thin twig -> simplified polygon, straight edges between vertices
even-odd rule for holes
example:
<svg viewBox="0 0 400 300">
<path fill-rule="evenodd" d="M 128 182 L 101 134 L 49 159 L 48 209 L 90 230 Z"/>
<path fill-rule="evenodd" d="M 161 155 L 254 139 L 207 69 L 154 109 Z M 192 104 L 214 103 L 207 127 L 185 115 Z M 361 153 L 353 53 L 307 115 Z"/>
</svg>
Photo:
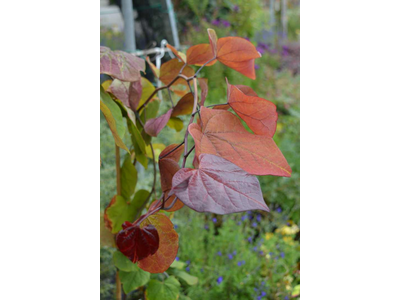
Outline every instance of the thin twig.
<svg viewBox="0 0 400 300">
<path fill-rule="evenodd" d="M 196 72 L 193 77 L 197 77 L 197 76 L 199 73 L 207 64 L 216 59 L 216 57 L 215 57 L 211 59 L 201 66 Z"/>
<path fill-rule="evenodd" d="M 185 167 L 188 150 L 188 138 L 189 130 L 188 130 L 191 123 L 193 123 L 194 118 L 197 106 L 197 92 L 198 94 L 197 85 L 197 78 L 195 77 L 193 78 L 194 90 L 194 101 L 192 115 L 187 128 L 186 131 L 184 141 L 185 145 L 183 162 L 182 164 L 182 168 L 184 168 Z"/>
<path fill-rule="evenodd" d="M 167 91 L 168 89 L 169 98 L 173 109 L 175 107 L 174 104 L 173 100 L 172 99 L 171 91 L 168 87 Z"/>
<path fill-rule="evenodd" d="M 169 155 L 171 153 L 178 149 L 178 148 L 184 144 L 184 141 L 177 146 L 172 149 L 172 150 L 165 154 L 159 157 L 159 161 L 160 160 L 165 157 Z"/>
</svg>

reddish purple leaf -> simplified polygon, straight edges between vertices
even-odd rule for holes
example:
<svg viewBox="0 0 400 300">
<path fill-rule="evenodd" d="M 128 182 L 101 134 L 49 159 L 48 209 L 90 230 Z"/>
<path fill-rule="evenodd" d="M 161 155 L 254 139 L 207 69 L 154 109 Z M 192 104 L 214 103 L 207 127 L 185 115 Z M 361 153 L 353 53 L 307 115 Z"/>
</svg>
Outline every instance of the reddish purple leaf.
<svg viewBox="0 0 400 300">
<path fill-rule="evenodd" d="M 218 214 L 226 214 L 258 209 L 260 210 L 269 211 L 268 207 L 264 202 L 258 179 L 254 176 L 249 174 L 234 164 L 218 156 L 207 154 L 201 154 L 199 157 L 199 169 L 184 168 L 176 172 L 172 181 L 172 188 L 169 194 L 171 195 L 175 194 L 184 204 L 196 211 L 201 212 L 210 212 Z"/>
<path fill-rule="evenodd" d="M 158 117 L 153 119 L 149 119 L 146 123 L 144 128 L 146 133 L 150 135 L 151 136 L 156 137 L 160 132 L 166 125 L 171 116 L 173 109 L 170 109 L 168 112 Z"/>
<path fill-rule="evenodd" d="M 124 228 L 116 236 L 116 242 L 118 249 L 134 263 L 135 263 L 147 257 L 156 253 L 159 247 L 159 236 L 156 228 L 152 225 L 148 225 L 142 228 L 138 225 L 126 221 L 122 226 Z"/>
<path fill-rule="evenodd" d="M 109 75 L 114 78 L 124 81 L 132 82 L 135 81 L 140 80 L 140 71 L 145 71 L 145 61 L 137 56 L 121 51 L 113 51 L 107 47 L 100 46 L 100 73 Z"/>
<path fill-rule="evenodd" d="M 140 80 L 133 82 L 124 82 L 117 79 L 114 79 L 112 83 L 107 90 L 112 93 L 127 107 L 133 110 L 136 110 L 140 100 L 142 92 L 142 85 Z"/>
</svg>

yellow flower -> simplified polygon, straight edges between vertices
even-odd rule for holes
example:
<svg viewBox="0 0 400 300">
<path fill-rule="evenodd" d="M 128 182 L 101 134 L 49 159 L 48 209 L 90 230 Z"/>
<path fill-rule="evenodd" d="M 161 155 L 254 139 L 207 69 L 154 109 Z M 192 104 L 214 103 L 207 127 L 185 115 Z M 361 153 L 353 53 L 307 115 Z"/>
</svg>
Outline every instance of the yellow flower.
<svg viewBox="0 0 400 300">
<path fill-rule="evenodd" d="M 299 227 L 295 224 L 291 225 L 293 226 L 289 226 L 285 225 L 277 229 L 275 232 L 280 233 L 283 235 L 293 235 L 299 232 Z"/>
<path fill-rule="evenodd" d="M 274 235 L 275 234 L 269 232 L 265 234 L 265 236 L 266 240 L 270 240 Z"/>
</svg>

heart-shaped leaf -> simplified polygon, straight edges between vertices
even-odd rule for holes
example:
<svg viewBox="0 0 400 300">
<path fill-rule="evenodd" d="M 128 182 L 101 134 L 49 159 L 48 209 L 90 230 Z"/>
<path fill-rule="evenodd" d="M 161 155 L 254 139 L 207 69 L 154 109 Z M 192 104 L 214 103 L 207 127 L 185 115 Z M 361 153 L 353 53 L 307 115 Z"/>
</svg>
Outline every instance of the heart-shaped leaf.
<svg viewBox="0 0 400 300">
<path fill-rule="evenodd" d="M 175 259 L 178 251 L 179 245 L 179 237 L 175 230 L 173 225 L 169 218 L 165 214 L 158 213 L 148 217 L 147 219 L 143 220 L 140 225 L 142 228 L 148 225 L 153 225 L 157 230 L 159 234 L 160 240 L 159 244 L 159 248 L 156 253 L 144 259 L 139 261 L 138 266 L 142 269 L 148 272 L 153 273 L 161 273 L 166 271 Z"/>
<path fill-rule="evenodd" d="M 169 276 L 165 281 L 161 282 L 157 280 L 150 280 L 150 281 L 146 290 L 146 300 L 177 300 L 179 296 L 180 282 L 173 276 Z"/>
<path fill-rule="evenodd" d="M 123 229 L 116 236 L 116 242 L 118 249 L 134 263 L 144 259 L 147 257 L 156 253 L 159 247 L 160 240 L 159 235 L 157 230 L 154 226 L 150 224 L 142 227 L 127 221 L 122 225 Z"/>
<path fill-rule="evenodd" d="M 193 109 L 194 99 L 192 92 L 188 93 L 180 99 L 176 105 L 173 109 L 171 116 L 174 117 L 176 117 L 182 115 L 186 115 L 191 114 Z"/>
<path fill-rule="evenodd" d="M 210 44 L 200 44 L 190 47 L 187 51 L 187 64 L 190 65 L 194 65 L 201 66 L 210 60 L 214 57 Z M 216 59 L 207 64 L 207 66 L 210 66 L 216 63 Z"/>
<path fill-rule="evenodd" d="M 182 119 L 181 119 L 177 117 L 171 117 L 167 123 L 167 126 L 171 128 L 177 130 L 175 131 L 180 132 L 183 128 L 184 125 Z"/>
<path fill-rule="evenodd" d="M 269 211 L 263 199 L 258 178 L 249 174 L 234 164 L 218 156 L 206 154 L 202 154 L 199 158 L 199 168 L 195 169 L 185 168 L 178 171 L 173 178 L 170 194 L 176 194 L 183 203 L 193 209 L 199 212 L 210 212 L 218 214 L 226 214 L 258 209 L 260 210 Z"/>
<path fill-rule="evenodd" d="M 140 71 L 145 71 L 145 64 L 144 60 L 132 54 L 127 53 L 122 51 L 113 51 L 107 47 L 100 46 L 100 73 L 109 75 L 114 78 L 124 81 L 132 82 L 140 80 Z"/>
<path fill-rule="evenodd" d="M 134 82 L 124 82 L 117 79 L 114 79 L 108 90 L 112 93 L 127 107 L 133 110 L 137 109 L 141 96 L 142 92 L 142 88 L 141 79 Z"/>
<path fill-rule="evenodd" d="M 160 132 L 166 125 L 170 118 L 173 111 L 173 109 L 169 109 L 168 112 L 158 117 L 153 119 L 149 119 L 146 123 L 144 128 L 146 133 L 150 135 L 150 136 L 157 137 Z"/>
<path fill-rule="evenodd" d="M 168 61 L 161 65 L 160 72 L 160 79 L 164 84 L 168 84 L 177 76 L 184 65 L 184 63 L 179 61 L 177 58 L 175 58 Z M 182 72 L 182 74 L 188 77 L 190 77 L 194 75 L 194 71 L 191 67 L 187 66 L 185 66 Z M 179 79 L 175 81 L 173 85 L 184 84 L 186 84 L 186 82 L 183 78 L 179 78 Z"/>
<path fill-rule="evenodd" d="M 245 86 L 240 86 L 230 85 L 227 80 L 228 90 L 228 103 L 232 108 L 246 123 L 253 132 L 258 135 L 265 135 L 272 138 L 276 130 L 276 126 L 278 117 L 275 104 L 265 99 L 258 97 L 256 93 L 249 87 Z"/>
<path fill-rule="evenodd" d="M 246 130 L 237 116 L 228 111 L 217 109 L 211 109 L 201 106 L 201 113 L 202 127 L 194 123 L 189 126 L 189 131 L 195 142 L 195 150 L 197 156 L 204 153 L 217 155 L 226 159 L 235 164 L 250 174 L 259 175 L 272 175 L 289 177 L 291 174 L 291 169 L 283 155 L 271 137 L 251 134 Z"/>
</svg>

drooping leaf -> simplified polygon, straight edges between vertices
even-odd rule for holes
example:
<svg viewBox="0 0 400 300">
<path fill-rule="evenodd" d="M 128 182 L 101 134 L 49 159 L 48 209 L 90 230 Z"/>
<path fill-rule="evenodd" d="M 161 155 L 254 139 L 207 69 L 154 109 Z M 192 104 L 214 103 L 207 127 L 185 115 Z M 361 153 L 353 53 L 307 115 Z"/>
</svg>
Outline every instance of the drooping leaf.
<svg viewBox="0 0 400 300">
<path fill-rule="evenodd" d="M 182 145 L 178 148 L 175 147 L 179 146 L 176 144 L 172 144 L 165 148 L 160 155 L 161 159 L 159 161 L 159 166 L 161 183 L 161 187 L 164 194 L 164 200 L 166 200 L 165 207 L 167 207 L 171 205 L 176 195 L 172 195 L 170 198 L 168 195 L 170 190 L 172 186 L 172 179 L 174 175 L 180 168 L 178 163 L 182 154 L 184 150 L 184 145 Z M 184 205 L 178 198 L 172 209 L 166 210 L 172 212 L 181 209 Z M 175 148 L 177 149 L 171 152 Z"/>
<path fill-rule="evenodd" d="M 150 281 L 146 290 L 146 299 L 151 300 L 177 300 L 179 296 L 180 283 L 179 282 L 174 276 L 170 276 L 163 282 L 161 282 L 157 280 L 150 280 Z"/>
<path fill-rule="evenodd" d="M 160 132 L 166 125 L 171 116 L 173 109 L 169 109 L 168 112 L 156 118 L 150 119 L 147 121 L 144 128 L 146 133 L 150 135 L 150 136 L 157 137 Z"/>
<path fill-rule="evenodd" d="M 212 59 L 214 56 L 210 44 L 200 44 L 191 47 L 188 49 L 186 54 L 187 56 L 187 64 L 190 65 L 194 65 L 201 66 Z M 210 66 L 216 63 L 216 60 L 214 60 L 210 62 L 205 66 Z"/>
<path fill-rule="evenodd" d="M 160 72 L 160 79 L 164 84 L 168 84 L 177 76 L 184 65 L 184 63 L 179 61 L 177 58 L 168 61 L 161 65 Z M 188 77 L 190 77 L 194 75 L 194 71 L 191 67 L 187 66 L 185 66 L 182 72 L 182 74 Z M 180 78 L 172 85 L 182 84 L 186 84 L 185 80 L 181 78 Z"/>
<path fill-rule="evenodd" d="M 191 285 L 196 285 L 198 282 L 198 278 L 187 273 L 183 271 L 177 270 L 172 271 L 172 273 L 179 278 L 185 281 L 188 285 L 193 286 Z"/>
<path fill-rule="evenodd" d="M 105 80 L 105 81 L 101 83 L 101 85 L 105 91 L 107 91 L 109 87 L 112 83 L 113 80 Z"/>
<path fill-rule="evenodd" d="M 174 176 L 172 182 L 172 187 L 170 194 L 175 193 L 184 204 L 196 211 L 201 212 L 210 212 L 218 214 L 226 214 L 258 209 L 260 210 L 269 211 L 263 199 L 259 182 L 257 177 L 249 174 L 234 164 L 218 156 L 206 154 L 199 155 L 199 165 L 198 169 L 185 168 L 178 171 Z"/>
<path fill-rule="evenodd" d="M 203 153 L 213 154 L 224 158 L 230 161 L 249 173 L 256 175 L 271 175 L 289 177 L 291 174 L 291 169 L 283 155 L 273 140 L 267 136 L 254 135 L 248 132 L 243 126 L 239 118 L 230 112 L 224 110 L 210 109 L 203 106 L 201 109 L 202 127 L 194 123 L 189 126 L 189 131 L 194 139 L 196 155 L 198 156 Z"/>
<path fill-rule="evenodd" d="M 116 145 L 121 148 L 129 152 L 128 148 L 127 148 L 122 139 L 125 134 L 125 128 L 121 111 L 117 104 L 113 101 L 108 93 L 107 94 L 101 86 L 100 88 L 100 108 L 106 120 L 113 135 Z"/>
<path fill-rule="evenodd" d="M 218 38 L 216 34 L 215 30 L 208 28 L 210 29 L 207 29 L 208 34 L 212 52 L 214 57 L 216 57 L 217 51 L 217 44 Z"/>
<path fill-rule="evenodd" d="M 139 261 L 138 266 L 142 269 L 148 272 L 153 273 L 161 273 L 166 271 L 175 259 L 176 257 L 179 246 L 179 237 L 174 228 L 173 224 L 167 216 L 163 214 L 157 213 L 158 214 L 151 215 L 140 224 L 142 228 L 148 225 L 154 225 L 158 233 L 160 238 L 159 247 L 156 253 L 146 258 Z"/>
<path fill-rule="evenodd" d="M 151 62 L 149 57 L 147 55 L 146 60 L 146 61 L 149 65 L 152 71 L 156 78 L 159 78 L 160 76 L 160 70 Z"/>
<path fill-rule="evenodd" d="M 126 221 L 133 221 L 135 217 L 139 213 L 139 210 L 145 202 L 149 194 L 149 192 L 145 190 L 140 190 L 135 193 L 133 200 L 129 203 L 121 196 L 114 196 L 112 200 L 106 209 L 104 213 L 104 217 L 106 226 L 112 230 L 112 233 L 116 233 L 122 229 L 122 224 Z"/>
<path fill-rule="evenodd" d="M 140 153 L 146 154 L 146 146 L 144 140 L 135 124 L 132 123 L 134 122 L 130 122 L 129 124 L 128 122 L 128 128 L 130 132 L 131 136 L 132 143 L 134 147 L 136 155 L 137 155 Z"/>
<path fill-rule="evenodd" d="M 130 155 L 126 155 L 126 157 L 123 163 L 120 171 L 121 177 L 121 196 L 125 199 L 130 200 L 131 197 L 134 193 L 137 181 L 137 171 L 131 160 Z"/>
<path fill-rule="evenodd" d="M 227 80 L 228 90 L 228 103 L 232 108 L 246 123 L 253 132 L 258 135 L 265 135 L 272 138 L 276 130 L 276 126 L 278 117 L 275 104 L 265 99 L 258 97 L 252 89 L 246 86 L 240 86 L 230 85 Z"/>
<path fill-rule="evenodd" d="M 169 44 L 167 44 L 167 48 L 169 48 L 177 58 L 181 61 L 185 63 L 186 61 L 186 57 L 183 53 L 178 51 L 176 48 Z"/>
<path fill-rule="evenodd" d="M 180 118 L 176 117 L 171 117 L 167 123 L 167 126 L 171 128 L 177 130 L 175 131 L 180 132 L 182 130 L 184 125 L 183 122 Z"/>
<path fill-rule="evenodd" d="M 124 81 L 132 82 L 140 79 L 140 71 L 145 71 L 145 64 L 144 60 L 132 54 L 127 53 L 122 51 L 113 51 L 107 47 L 100 46 L 100 73 L 109 75 L 114 78 Z"/>
<path fill-rule="evenodd" d="M 130 272 L 120 271 L 119 274 L 121 282 L 123 285 L 123 289 L 125 293 L 126 294 L 127 294 L 136 289 L 148 283 L 150 279 L 150 273 L 142 270 L 135 264 L 132 264 L 135 266 L 135 270 Z"/>
<path fill-rule="evenodd" d="M 201 90 L 201 95 L 200 106 L 203 106 L 208 93 L 208 79 L 206 78 L 198 78 L 198 80 Z"/>
<path fill-rule="evenodd" d="M 226 37 L 218 39 L 217 45 L 217 57 L 218 61 L 252 79 L 256 78 L 254 66 L 254 59 L 261 57 L 260 53 L 258 52 L 253 44 L 245 39 L 237 37 Z"/>
<path fill-rule="evenodd" d="M 190 92 L 189 92 L 179 100 L 175 107 L 174 107 L 172 112 L 171 117 L 176 117 L 182 115 L 186 115 L 191 114 L 193 109 L 194 99 L 193 94 Z"/>
<path fill-rule="evenodd" d="M 116 242 L 118 249 L 134 263 L 144 259 L 147 257 L 156 253 L 159 247 L 160 240 L 158 232 L 154 225 L 147 225 L 142 227 L 137 224 L 133 224 L 127 221 L 122 224 L 123 229 L 116 236 Z"/>
<path fill-rule="evenodd" d="M 136 81 L 132 82 L 124 82 L 117 79 L 114 79 L 108 90 L 112 92 L 125 106 L 135 111 L 140 101 L 142 92 L 142 85 L 140 79 Z"/>
</svg>

